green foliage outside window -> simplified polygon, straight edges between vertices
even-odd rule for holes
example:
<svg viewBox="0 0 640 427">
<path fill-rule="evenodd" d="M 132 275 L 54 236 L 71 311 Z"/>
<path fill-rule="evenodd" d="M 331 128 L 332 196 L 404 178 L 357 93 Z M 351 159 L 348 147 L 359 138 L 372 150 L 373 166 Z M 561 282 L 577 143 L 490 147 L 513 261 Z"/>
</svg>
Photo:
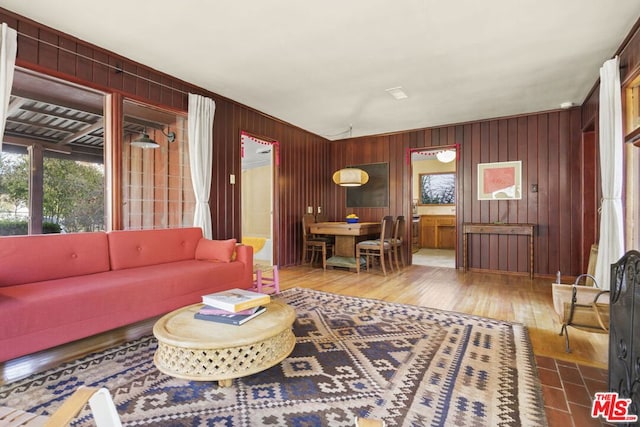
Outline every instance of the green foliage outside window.
<svg viewBox="0 0 640 427">
<path fill-rule="evenodd" d="M 44 157 L 43 232 L 54 232 L 62 230 L 69 232 L 104 230 L 104 175 L 101 165 Z M 28 157 L 24 155 L 11 155 L 1 154 L 0 159 L 0 213 L 12 220 L 13 226 L 0 222 L 0 227 L 17 230 L 21 228 L 20 222 L 27 223 L 19 217 L 28 207 L 29 196 Z"/>
</svg>

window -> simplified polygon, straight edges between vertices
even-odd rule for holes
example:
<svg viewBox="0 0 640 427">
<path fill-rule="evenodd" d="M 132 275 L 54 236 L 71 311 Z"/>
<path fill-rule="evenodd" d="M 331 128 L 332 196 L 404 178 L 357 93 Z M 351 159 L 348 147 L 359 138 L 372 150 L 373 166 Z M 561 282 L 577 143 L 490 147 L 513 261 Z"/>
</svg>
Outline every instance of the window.
<svg viewBox="0 0 640 427">
<path fill-rule="evenodd" d="M 128 100 L 124 104 L 124 130 L 122 150 L 123 168 L 123 225 L 125 229 L 144 229 L 192 226 L 195 206 L 195 198 L 191 181 L 187 135 L 187 120 L 186 115 L 177 114 Z M 148 138 L 146 148 L 134 144 L 143 136 Z M 154 148 L 149 147 L 151 140 L 158 146 Z"/>
<path fill-rule="evenodd" d="M 626 141 L 624 154 L 625 162 L 625 244 L 626 250 L 635 249 L 640 249 L 640 228 L 638 226 L 640 219 L 640 197 L 638 193 L 640 188 L 640 73 L 623 87 L 624 105 L 624 132 Z"/>
<path fill-rule="evenodd" d="M 189 164 L 186 113 L 171 112 L 129 100 L 123 102 L 122 166 L 105 163 L 105 150 L 114 138 L 104 129 L 105 94 L 31 71 L 16 68 L 0 161 L 0 234 L 37 234 L 45 232 L 80 232 L 110 229 L 115 212 L 119 214 L 117 226 L 126 229 L 141 229 L 192 226 L 195 206 Z M 130 144 L 144 134 L 158 143 L 157 149 L 141 148 Z M 118 194 L 117 206 L 111 207 L 107 183 L 116 182 L 121 188 L 122 197 Z M 118 176 L 111 177 L 110 171 L 116 171 Z"/>
<path fill-rule="evenodd" d="M 16 68 L 5 129 L 0 167 L 0 234 L 37 234 L 45 232 L 79 232 L 105 230 L 104 163 L 104 121 L 103 116 L 104 94 L 30 71 Z"/>
<path fill-rule="evenodd" d="M 623 93 L 625 108 L 624 116 L 625 126 L 624 134 L 627 135 L 627 140 L 640 137 L 640 75 L 639 75 L 623 88 Z"/>
</svg>

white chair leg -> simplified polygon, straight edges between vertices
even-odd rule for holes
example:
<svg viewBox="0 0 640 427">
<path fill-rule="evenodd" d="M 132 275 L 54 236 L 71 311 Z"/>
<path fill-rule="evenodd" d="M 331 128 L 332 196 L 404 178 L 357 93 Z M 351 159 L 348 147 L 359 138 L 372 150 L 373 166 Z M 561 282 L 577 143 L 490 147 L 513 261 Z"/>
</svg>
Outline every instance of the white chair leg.
<svg viewBox="0 0 640 427">
<path fill-rule="evenodd" d="M 49 417 L 44 425 L 46 427 L 58 427 L 68 425 L 85 405 L 88 401 L 93 414 L 95 423 L 97 427 L 122 427 L 122 425 L 109 391 L 105 388 L 98 389 L 91 387 L 87 387 L 81 386 Z"/>
<path fill-rule="evenodd" d="M 94 418 L 97 427 L 122 427 L 121 422 L 114 403 L 108 390 L 104 388 L 100 388 L 89 400 L 89 402 Z"/>
</svg>

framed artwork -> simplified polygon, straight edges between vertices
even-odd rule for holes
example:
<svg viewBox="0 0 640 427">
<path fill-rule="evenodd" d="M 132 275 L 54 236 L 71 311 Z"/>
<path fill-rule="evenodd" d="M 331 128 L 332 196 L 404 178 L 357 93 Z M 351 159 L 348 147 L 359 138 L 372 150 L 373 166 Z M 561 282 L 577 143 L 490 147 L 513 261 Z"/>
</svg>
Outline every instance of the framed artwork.
<svg viewBox="0 0 640 427">
<path fill-rule="evenodd" d="M 455 204 L 455 185 L 456 181 L 454 172 L 445 172 L 443 173 L 427 173 L 419 174 L 419 196 L 418 205 L 451 205 Z"/>
<path fill-rule="evenodd" d="M 521 161 L 511 161 L 507 162 L 487 163 L 478 163 L 478 200 L 518 200 L 522 198 L 521 167 Z"/>
<path fill-rule="evenodd" d="M 367 172 L 369 176 L 369 181 L 365 184 L 359 187 L 347 187 L 346 194 L 346 207 L 389 207 L 389 172 L 388 163 L 375 163 L 371 164 L 354 165 L 348 166 L 361 169 Z"/>
</svg>

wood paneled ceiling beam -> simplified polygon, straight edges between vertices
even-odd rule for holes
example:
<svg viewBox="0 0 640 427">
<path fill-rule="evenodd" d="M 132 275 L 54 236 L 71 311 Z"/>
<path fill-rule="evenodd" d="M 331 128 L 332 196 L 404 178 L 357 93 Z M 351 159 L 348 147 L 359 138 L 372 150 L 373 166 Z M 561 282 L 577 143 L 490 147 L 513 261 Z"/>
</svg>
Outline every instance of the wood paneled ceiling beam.
<svg viewBox="0 0 640 427">
<path fill-rule="evenodd" d="M 23 105 L 23 104 L 27 102 L 27 99 L 18 97 L 14 97 L 14 99 L 10 102 L 6 116 L 10 116 L 20 109 Z"/>
<path fill-rule="evenodd" d="M 102 118 L 92 125 L 88 126 L 85 128 L 67 137 L 60 142 L 60 145 L 66 145 L 99 129 L 103 128 L 104 124 L 104 120 Z"/>
<path fill-rule="evenodd" d="M 67 154 L 71 154 L 72 150 L 71 147 L 65 146 L 62 147 L 56 144 L 46 142 L 38 140 L 24 138 L 12 136 L 5 136 L 3 142 L 7 144 L 15 145 L 24 147 L 28 147 L 34 145 L 38 145 L 42 146 L 45 150 L 57 152 Z"/>
<path fill-rule="evenodd" d="M 100 118 L 103 116 L 89 112 L 81 111 L 62 106 L 51 104 L 47 105 L 61 110 L 57 112 L 47 108 L 30 106 L 26 105 L 21 107 L 21 110 L 50 117 L 57 119 L 61 119 L 83 123 L 90 124 L 94 122 L 96 118 Z M 78 114 L 84 115 L 86 117 L 77 117 Z"/>
<path fill-rule="evenodd" d="M 17 118 L 7 117 L 6 121 L 8 122 L 26 126 L 39 129 L 46 131 L 59 132 L 67 133 L 68 134 L 72 134 L 76 132 L 75 130 L 71 130 L 66 127 L 60 126 L 44 123 L 21 119 Z"/>
</svg>

